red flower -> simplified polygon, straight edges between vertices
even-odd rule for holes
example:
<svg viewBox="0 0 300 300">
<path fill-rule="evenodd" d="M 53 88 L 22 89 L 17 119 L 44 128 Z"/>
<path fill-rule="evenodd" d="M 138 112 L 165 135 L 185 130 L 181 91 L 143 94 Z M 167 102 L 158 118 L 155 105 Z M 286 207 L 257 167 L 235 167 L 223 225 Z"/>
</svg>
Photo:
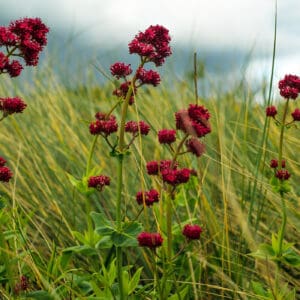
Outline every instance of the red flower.
<svg viewBox="0 0 300 300">
<path fill-rule="evenodd" d="M 291 175 L 288 171 L 289 170 L 281 169 L 279 170 L 277 170 L 275 176 L 280 180 L 287 180 L 289 179 Z"/>
<path fill-rule="evenodd" d="M 284 79 L 280 80 L 278 86 L 280 90 L 280 95 L 285 98 L 288 99 L 295 99 L 297 98 L 300 91 L 300 77 L 299 77 L 295 75 L 285 75 Z"/>
<path fill-rule="evenodd" d="M 209 121 L 210 115 L 207 109 L 203 106 L 196 105 L 190 104 L 189 109 L 187 110 L 181 110 L 175 113 L 176 127 L 178 129 L 193 136 L 202 137 L 211 132 Z"/>
<path fill-rule="evenodd" d="M 8 62 L 8 59 L 6 55 L 2 52 L 0 52 L 0 72 L 3 71 L 3 70 L 6 66 Z"/>
<path fill-rule="evenodd" d="M 117 62 L 110 66 L 111 74 L 114 76 L 118 79 L 122 77 L 125 77 L 131 74 L 132 72 L 132 68 L 131 70 L 130 64 L 126 64 L 122 62 Z"/>
<path fill-rule="evenodd" d="M 139 68 L 137 72 L 137 78 L 141 83 L 142 84 L 152 84 L 153 86 L 157 86 L 160 82 L 160 77 L 158 73 L 152 70 L 148 70 L 148 71 L 142 68 Z"/>
<path fill-rule="evenodd" d="M 172 164 L 173 165 L 172 169 L 175 170 L 177 169 L 178 165 L 178 163 L 176 162 L 171 161 L 173 160 L 161 160 L 160 163 L 160 171 L 167 169 L 171 169 Z"/>
<path fill-rule="evenodd" d="M 18 97 L 14 97 L 16 98 L 0 98 L 0 110 L 3 110 L 5 115 L 6 114 L 21 113 L 26 107 L 27 105 Z"/>
<path fill-rule="evenodd" d="M 156 26 L 151 26 L 143 32 L 141 32 L 135 36 L 135 37 L 129 44 L 129 53 L 131 54 L 135 53 L 145 58 L 149 61 L 154 62 L 156 66 L 161 66 L 164 62 L 166 57 L 168 57 L 172 53 L 170 48 L 169 43 L 171 39 L 169 35 L 169 31 L 164 27 L 159 25 L 154 25 Z"/>
<path fill-rule="evenodd" d="M 0 157 L 0 167 L 3 167 L 6 163 L 7 162 L 4 158 Z"/>
<path fill-rule="evenodd" d="M 97 113 L 96 116 L 97 120 L 91 123 L 89 127 L 89 130 L 92 135 L 95 135 L 103 133 L 107 136 L 117 131 L 118 129 L 118 124 L 117 124 L 115 116 L 112 115 L 111 114 L 107 120 L 105 114 L 101 113 Z"/>
<path fill-rule="evenodd" d="M 186 141 L 186 146 L 188 150 L 188 151 L 192 153 L 198 157 L 200 157 L 205 151 L 205 145 L 202 143 L 196 138 L 192 137 Z"/>
<path fill-rule="evenodd" d="M 278 166 L 278 160 L 274 159 L 273 158 L 270 162 L 270 167 L 273 168 L 277 168 Z"/>
<path fill-rule="evenodd" d="M 151 161 L 146 164 L 147 172 L 150 175 L 158 175 L 159 168 L 158 167 L 158 162 L 156 161 Z"/>
<path fill-rule="evenodd" d="M 277 108 L 274 106 L 270 106 L 266 108 L 266 116 L 269 117 L 274 117 L 277 113 Z"/>
<path fill-rule="evenodd" d="M 138 242 L 140 247 L 147 247 L 151 249 L 154 249 L 161 246 L 163 242 L 163 240 L 162 236 L 158 233 L 154 233 L 142 232 L 137 237 Z"/>
<path fill-rule="evenodd" d="M 165 182 L 169 184 L 174 186 L 179 184 L 188 182 L 189 179 L 191 174 L 191 170 L 186 168 L 182 168 L 184 169 L 177 169 L 179 170 L 173 169 L 164 169 L 161 171 L 162 179 Z"/>
<path fill-rule="evenodd" d="M 163 129 L 158 132 L 158 138 L 160 143 L 163 144 L 170 144 L 174 142 L 175 142 L 176 138 L 176 130 L 173 130 Z"/>
<path fill-rule="evenodd" d="M 110 185 L 110 178 L 108 176 L 102 175 L 98 175 L 100 176 L 91 176 L 88 180 L 88 187 L 98 189 L 96 190 L 102 191 L 103 187 L 106 185 Z"/>
<path fill-rule="evenodd" d="M 139 191 L 136 195 L 136 200 L 139 205 L 143 204 L 145 200 L 145 203 L 147 207 L 152 206 L 155 202 L 159 202 L 159 194 L 157 190 L 153 189 L 152 189 L 147 192 L 145 192 Z"/>
<path fill-rule="evenodd" d="M 5 166 L 1 166 L 0 169 L 0 181 L 7 182 L 12 178 L 13 174 L 9 168 Z"/>
<path fill-rule="evenodd" d="M 296 108 L 293 113 L 291 113 L 292 116 L 294 121 L 300 121 L 300 109 L 298 108 Z"/>
<path fill-rule="evenodd" d="M 19 61 L 15 60 L 14 59 L 11 63 L 7 63 L 6 66 L 7 71 L 10 76 L 12 77 L 16 77 L 20 75 L 22 70 L 23 70 L 23 67 Z"/>
<path fill-rule="evenodd" d="M 12 46 L 16 45 L 18 39 L 16 35 L 10 31 L 7 27 L 1 26 L 0 29 L 0 46 Z"/>
<path fill-rule="evenodd" d="M 190 225 L 188 224 L 184 226 L 183 232 L 182 232 L 184 236 L 191 240 L 199 239 L 201 234 L 203 231 L 203 230 L 200 226 L 196 225 Z"/>
<path fill-rule="evenodd" d="M 8 30 L 17 37 L 16 41 L 18 42 L 18 47 L 20 51 L 20 54 L 24 59 L 27 65 L 31 65 L 33 66 L 37 65 L 39 58 L 39 54 L 47 43 L 47 33 L 49 32 L 49 28 L 38 18 L 25 18 L 10 23 Z"/>
</svg>

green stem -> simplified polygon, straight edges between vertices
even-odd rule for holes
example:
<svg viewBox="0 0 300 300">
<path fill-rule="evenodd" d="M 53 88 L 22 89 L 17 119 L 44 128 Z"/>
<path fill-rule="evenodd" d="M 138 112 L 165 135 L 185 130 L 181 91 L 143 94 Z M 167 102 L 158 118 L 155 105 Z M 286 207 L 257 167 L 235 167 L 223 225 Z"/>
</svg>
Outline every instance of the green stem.
<svg viewBox="0 0 300 300">
<path fill-rule="evenodd" d="M 92 145 L 89 152 L 89 155 L 86 167 L 86 176 L 88 176 L 90 169 L 92 159 L 95 147 L 97 141 L 98 135 L 95 135 L 94 139 L 92 143 Z"/>
<path fill-rule="evenodd" d="M 278 238 L 279 240 L 279 256 L 283 255 L 282 254 L 283 239 L 284 237 L 285 229 L 287 221 L 286 207 L 285 200 L 282 194 L 281 196 L 281 200 L 282 218 L 282 224 L 280 229 Z"/>
<path fill-rule="evenodd" d="M 172 257 L 172 219 L 173 215 L 172 210 L 171 196 L 167 195 L 166 198 L 166 208 L 167 234 L 167 262 L 170 263 L 171 263 Z"/>
<path fill-rule="evenodd" d="M 282 120 L 281 125 L 280 137 L 279 146 L 279 152 L 278 159 L 279 169 L 283 168 L 282 167 L 282 160 L 283 146 L 284 130 L 286 126 L 286 119 L 288 108 L 289 100 L 288 98 L 285 104 Z"/>
</svg>

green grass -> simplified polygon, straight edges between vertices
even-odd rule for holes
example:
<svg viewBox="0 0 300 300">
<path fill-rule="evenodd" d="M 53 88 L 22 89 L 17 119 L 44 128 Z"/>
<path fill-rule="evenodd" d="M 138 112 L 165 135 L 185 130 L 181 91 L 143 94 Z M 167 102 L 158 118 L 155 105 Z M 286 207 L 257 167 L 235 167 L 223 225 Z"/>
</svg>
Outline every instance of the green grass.
<svg viewBox="0 0 300 300">
<path fill-rule="evenodd" d="M 17 94 L 29 104 L 23 114 L 8 117 L 2 123 L 0 136 L 2 144 L 0 155 L 6 158 L 15 176 L 10 183 L 1 185 L 5 210 L 11 218 L 0 222 L 9 244 L 6 254 L 17 263 L 12 264 L 11 271 L 14 280 L 24 273 L 29 274 L 36 289 L 49 290 L 59 300 L 59 286 L 65 286 L 74 299 L 80 296 L 78 288 L 72 289 L 70 276 L 72 267 L 78 273 L 94 273 L 88 257 L 79 256 L 70 263 L 69 271 L 61 278 L 53 271 L 49 271 L 50 256 L 61 254 L 62 249 L 79 244 L 73 232 L 86 230 L 85 198 L 72 188 L 67 173 L 79 178 L 84 174 L 89 150 L 93 139 L 88 130 L 88 125 L 97 111 L 108 111 L 116 99 L 111 94 L 113 86 L 112 82 L 99 86 L 97 78 L 87 74 L 89 79 L 85 85 L 75 76 L 72 88 L 66 86 L 50 68 L 33 72 L 33 80 L 17 84 L 9 79 L 2 80 L 0 84 L 0 95 Z M 184 157 L 184 162 L 198 171 L 198 177 L 186 188 L 181 190 L 178 200 L 177 214 L 180 219 L 196 218 L 205 229 L 200 242 L 189 249 L 189 265 L 177 266 L 179 276 L 191 289 L 189 297 L 193 297 L 193 288 L 199 292 L 199 299 L 266 299 L 253 296 L 250 280 L 260 282 L 266 286 L 273 277 L 273 265 L 249 256 L 263 242 L 270 242 L 271 232 L 277 232 L 280 225 L 280 197 L 272 191 L 269 180 L 272 174 L 268 166 L 270 159 L 277 155 L 279 129 L 273 123 L 268 126 L 264 149 L 259 148 L 265 120 L 265 106 L 256 102 L 261 95 L 252 93 L 251 88 L 242 82 L 226 92 L 211 83 L 209 97 L 199 101 L 210 110 L 212 133 L 205 138 L 207 152 L 200 159 Z M 143 145 L 136 140 L 131 156 L 127 158 L 124 182 L 124 198 L 126 202 L 127 215 L 130 219 L 139 212 L 134 197 L 142 184 L 150 188 L 150 179 L 145 175 L 145 162 L 168 157 L 168 151 L 158 144 L 155 132 L 162 128 L 175 128 L 174 112 L 195 101 L 192 82 L 176 82 L 176 78 L 169 77 L 167 81 L 173 81 L 172 88 L 163 84 L 157 88 L 140 90 L 135 106 L 129 108 L 132 119 L 141 118 L 153 125 L 149 136 L 143 138 Z M 299 249 L 300 229 L 299 200 L 300 188 L 299 184 L 300 166 L 298 155 L 300 149 L 299 130 L 293 126 L 286 133 L 284 157 L 292 174 L 291 181 L 293 189 L 288 195 L 287 209 L 288 217 L 286 240 L 295 244 L 294 248 Z M 92 165 L 103 168 L 103 173 L 110 176 L 112 180 L 110 188 L 92 197 L 92 210 L 104 212 L 111 220 L 115 216 L 116 165 L 109 155 L 107 146 L 99 140 Z M 152 276 L 147 256 L 139 249 L 131 249 L 126 256 L 127 264 L 144 266 L 141 282 L 147 282 Z M 287 280 L 291 287 L 300 288 L 299 270 L 287 268 L 280 273 L 280 280 Z M 10 299 L 8 289 L 2 286 L 3 299 Z M 257 170 L 256 164 L 257 155 L 262 150 L 263 155 Z M 251 200 L 253 199 L 253 209 L 248 223 L 248 216 Z M 156 221 L 148 210 L 149 225 Z M 257 178 L 256 193 L 252 194 L 254 182 Z M 108 256 L 108 251 L 104 251 L 103 259 Z M 181 240 L 174 240 L 179 246 Z M 11 230 L 12 237 L 7 237 Z"/>
</svg>

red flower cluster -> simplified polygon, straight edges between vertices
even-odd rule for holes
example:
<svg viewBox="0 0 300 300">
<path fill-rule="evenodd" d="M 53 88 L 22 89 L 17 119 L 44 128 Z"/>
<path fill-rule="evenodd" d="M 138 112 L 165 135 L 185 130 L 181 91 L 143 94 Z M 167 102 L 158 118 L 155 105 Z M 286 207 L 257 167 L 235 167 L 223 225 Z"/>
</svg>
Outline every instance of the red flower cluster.
<svg viewBox="0 0 300 300">
<path fill-rule="evenodd" d="M 162 179 L 164 182 L 174 186 L 179 185 L 179 184 L 188 182 L 189 179 L 191 174 L 191 170 L 186 168 L 182 168 L 184 169 L 165 169 L 161 171 Z"/>
<path fill-rule="evenodd" d="M 106 185 L 106 186 L 110 185 L 110 178 L 108 176 L 102 175 L 98 175 L 100 176 L 91 176 L 88 180 L 88 187 L 98 189 L 96 190 L 102 191 L 104 186 Z"/>
<path fill-rule="evenodd" d="M 157 66 L 161 66 L 164 62 L 166 57 L 170 56 L 172 52 L 170 47 L 169 43 L 171 39 L 169 35 L 169 31 L 164 27 L 159 25 L 154 25 L 156 26 L 151 26 L 143 32 L 141 32 L 135 36 L 135 37 L 129 44 L 129 53 L 132 54 L 134 53 L 139 55 L 149 61 L 153 62 Z"/>
<path fill-rule="evenodd" d="M 138 242 L 140 247 L 147 247 L 151 249 L 154 249 L 161 246 L 163 242 L 163 240 L 162 236 L 158 233 L 154 233 L 142 232 L 137 237 Z"/>
<path fill-rule="evenodd" d="M 296 108 L 293 113 L 291 113 L 292 116 L 294 121 L 300 121 L 300 109 L 298 108 Z"/>
<path fill-rule="evenodd" d="M 266 108 L 266 116 L 269 117 L 274 117 L 277 113 L 277 108 L 274 106 L 270 106 Z"/>
<path fill-rule="evenodd" d="M 203 231 L 203 230 L 200 226 L 196 225 L 185 225 L 182 234 L 188 238 L 188 239 L 192 240 L 199 239 L 201 234 Z"/>
<path fill-rule="evenodd" d="M 176 130 L 163 129 L 158 132 L 158 139 L 161 144 L 170 144 L 174 142 L 175 142 L 176 138 Z"/>
<path fill-rule="evenodd" d="M 25 109 L 27 105 L 18 97 L 14 97 L 16 98 L 0 98 L 0 110 L 2 110 L 5 116 L 6 115 L 7 115 L 15 113 L 22 113 L 24 109 Z"/>
<path fill-rule="evenodd" d="M 276 159 L 272 159 L 270 162 L 270 167 L 276 169 L 278 166 L 278 160 Z M 282 160 L 281 167 L 284 168 L 286 167 L 286 161 L 284 160 Z"/>
<path fill-rule="evenodd" d="M 15 60 L 10 61 L 8 56 L 22 57 L 25 61 L 26 65 L 35 66 L 37 65 L 39 59 L 39 55 L 43 48 L 47 43 L 47 34 L 49 31 L 48 27 L 38 18 L 25 18 L 10 23 L 9 27 L 0 26 L 0 46 L 6 47 L 7 55 L 0 52 L 0 73 L 8 73 L 12 77 L 19 76 L 23 68 L 23 67 L 19 61 Z"/>
<path fill-rule="evenodd" d="M 156 72 L 152 70 L 145 70 L 144 68 L 140 68 L 137 70 L 136 77 L 141 83 L 142 84 L 150 84 L 154 86 L 157 86 L 160 82 L 160 75 Z"/>
<path fill-rule="evenodd" d="M 125 77 L 124 78 L 132 73 L 131 65 L 130 64 L 126 64 L 122 62 L 117 62 L 110 66 L 111 74 L 114 76 L 118 79 L 120 79 L 121 77 Z"/>
<path fill-rule="evenodd" d="M 12 178 L 13 174 L 9 168 L 5 166 L 6 162 L 6 160 L 4 158 L 0 157 L 0 181 L 5 182 L 7 182 Z"/>
<path fill-rule="evenodd" d="M 178 129 L 193 136 L 202 137 L 211 132 L 209 121 L 210 115 L 208 111 L 204 106 L 200 106 L 196 104 L 190 104 L 188 110 L 181 110 L 175 113 L 176 127 Z"/>
<path fill-rule="evenodd" d="M 146 135 L 149 133 L 150 129 L 150 127 L 146 122 L 142 121 L 137 122 L 133 121 L 128 121 L 125 125 L 125 132 L 129 132 L 135 135 L 139 132 L 142 134 L 140 135 Z"/>
<path fill-rule="evenodd" d="M 29 289 L 29 281 L 27 277 L 23 275 L 20 277 L 20 281 L 16 283 L 15 288 L 14 286 L 14 290 L 15 294 L 19 295 L 20 293 Z"/>
<path fill-rule="evenodd" d="M 116 117 L 113 115 L 109 115 L 107 118 L 106 114 L 98 112 L 95 116 L 97 120 L 91 123 L 90 122 L 89 129 L 91 134 L 94 135 L 100 134 L 102 133 L 106 135 L 107 136 L 117 131 L 118 129 L 118 125 L 116 121 Z"/>
<path fill-rule="evenodd" d="M 193 137 L 186 141 L 186 145 L 188 152 L 190 152 L 198 157 L 200 157 L 205 151 L 205 145 L 198 140 L 197 138 Z"/>
<path fill-rule="evenodd" d="M 279 169 L 281 170 L 277 170 L 275 174 L 276 177 L 280 180 L 287 180 L 289 179 L 291 175 L 288 170 L 284 169 Z"/>
<path fill-rule="evenodd" d="M 142 205 L 145 201 L 146 206 L 152 206 L 155 202 L 159 202 L 159 194 L 157 190 L 153 189 L 150 190 L 146 192 L 140 191 L 136 194 L 136 200 L 139 205 Z"/>
<path fill-rule="evenodd" d="M 171 160 L 162 160 L 158 163 L 157 161 L 151 161 L 146 164 L 147 171 L 148 175 L 157 175 L 164 170 L 169 169 L 171 169 L 172 164 L 173 165 L 172 169 L 175 170 L 177 169 L 178 165 L 178 163 Z"/>
<path fill-rule="evenodd" d="M 293 99 L 295 100 L 300 92 L 300 77 L 299 77 L 295 75 L 292 75 L 288 74 L 290 75 L 285 75 L 284 79 L 280 80 L 278 86 L 280 90 L 280 95 L 285 98 L 288 99 Z"/>
</svg>

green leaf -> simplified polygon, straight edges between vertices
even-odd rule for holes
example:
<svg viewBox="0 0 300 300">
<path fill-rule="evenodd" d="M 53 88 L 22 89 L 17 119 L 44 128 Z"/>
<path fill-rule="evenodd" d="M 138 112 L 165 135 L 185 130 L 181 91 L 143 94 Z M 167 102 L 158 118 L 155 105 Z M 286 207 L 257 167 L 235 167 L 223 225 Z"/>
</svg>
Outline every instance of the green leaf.
<svg viewBox="0 0 300 300">
<path fill-rule="evenodd" d="M 263 259 L 269 258 L 267 259 L 276 259 L 276 256 L 274 251 L 271 245 L 267 244 L 260 244 L 258 250 L 255 252 L 250 253 L 251 256 Z"/>
<path fill-rule="evenodd" d="M 95 231 L 100 235 L 104 236 L 108 236 L 112 234 L 115 230 L 115 229 L 111 221 L 107 219 L 106 215 L 102 213 L 91 212 L 91 214 L 90 214 L 95 224 Z"/>
<path fill-rule="evenodd" d="M 86 176 L 79 180 L 72 176 L 71 174 L 67 173 L 68 178 L 72 185 L 81 193 L 88 196 L 96 192 L 96 189 L 88 187 L 88 178 L 90 178 Z"/>
<path fill-rule="evenodd" d="M 265 290 L 263 286 L 260 282 L 252 281 L 251 280 L 251 285 L 253 290 L 256 295 L 263 296 L 267 297 L 268 295 L 267 291 Z"/>
<path fill-rule="evenodd" d="M 39 291 L 35 291 L 26 293 L 25 297 L 27 298 L 31 298 L 39 300 L 54 300 L 54 297 L 46 291 L 40 290 Z"/>
<path fill-rule="evenodd" d="M 97 255 L 98 254 L 96 249 L 91 247 L 87 245 L 77 245 L 79 246 L 75 246 L 64 249 L 63 252 L 71 252 L 80 254 L 84 255 L 89 256 Z"/>
<path fill-rule="evenodd" d="M 138 243 L 136 238 L 138 234 L 142 231 L 142 225 L 138 222 L 124 222 L 122 225 L 122 230 L 121 232 L 115 231 L 112 233 L 111 238 L 114 245 L 118 247 L 134 247 L 138 246 Z"/>
<path fill-rule="evenodd" d="M 274 233 L 272 233 L 272 247 L 274 251 L 275 255 L 279 254 L 279 250 L 280 244 L 279 246 L 279 241 L 276 237 Z"/>
<path fill-rule="evenodd" d="M 300 265 L 300 257 L 293 249 L 289 249 L 289 250 L 284 253 L 283 252 L 282 261 L 290 265 L 295 267 L 299 267 Z"/>
<path fill-rule="evenodd" d="M 129 275 L 128 271 L 124 270 L 122 271 L 123 285 L 123 290 L 125 295 L 128 295 L 129 293 Z"/>
<path fill-rule="evenodd" d="M 186 287 L 182 290 L 179 292 L 179 296 L 177 293 L 169 297 L 168 296 L 168 300 L 174 300 L 185 299 L 189 289 L 189 286 Z"/>
<path fill-rule="evenodd" d="M 132 294 L 137 287 L 139 283 L 140 278 L 143 267 L 140 267 L 135 273 L 129 283 L 128 291 L 128 295 Z"/>
<path fill-rule="evenodd" d="M 95 247 L 98 249 L 104 249 L 111 248 L 113 245 L 112 241 L 110 236 L 105 236 L 99 240 Z"/>
</svg>

